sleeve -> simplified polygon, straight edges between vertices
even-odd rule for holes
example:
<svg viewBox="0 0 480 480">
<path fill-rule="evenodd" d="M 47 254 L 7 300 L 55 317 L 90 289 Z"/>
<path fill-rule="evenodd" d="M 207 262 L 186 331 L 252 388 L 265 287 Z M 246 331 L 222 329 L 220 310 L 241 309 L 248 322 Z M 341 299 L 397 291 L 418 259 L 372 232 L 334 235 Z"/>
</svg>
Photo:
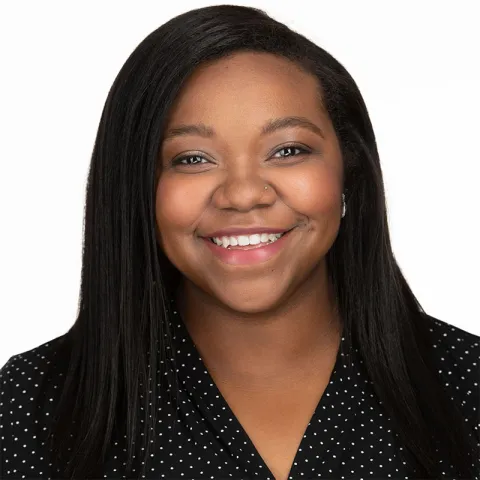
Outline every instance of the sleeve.
<svg viewBox="0 0 480 480">
<path fill-rule="evenodd" d="M 12 427 L 11 410 L 10 406 L 12 397 L 10 387 L 10 368 L 13 364 L 14 357 L 11 357 L 7 362 L 0 370 L 0 478 L 2 479 L 7 478 L 8 464 L 7 454 L 12 444 Z"/>
<path fill-rule="evenodd" d="M 478 454 L 474 464 L 477 474 L 474 480 L 480 480 L 480 337 L 450 324 L 431 317 L 433 321 L 431 330 L 432 334 L 435 358 L 438 366 L 438 372 L 446 391 L 459 408 L 475 442 L 477 446 Z"/>
</svg>

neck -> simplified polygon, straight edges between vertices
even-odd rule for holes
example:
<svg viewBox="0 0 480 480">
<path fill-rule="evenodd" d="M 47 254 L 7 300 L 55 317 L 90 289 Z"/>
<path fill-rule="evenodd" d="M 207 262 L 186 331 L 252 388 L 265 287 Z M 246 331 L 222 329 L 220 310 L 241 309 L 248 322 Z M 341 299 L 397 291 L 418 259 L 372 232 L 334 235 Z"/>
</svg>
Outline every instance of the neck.
<svg viewBox="0 0 480 480">
<path fill-rule="evenodd" d="M 283 381 L 288 378 L 296 378 L 303 373 L 307 375 L 325 361 L 335 356 L 339 346 L 341 334 L 341 322 L 336 310 L 331 286 L 328 281 L 325 266 L 320 266 L 305 283 L 284 304 L 277 306 L 274 310 L 253 314 L 245 314 L 241 312 L 233 312 L 220 304 L 189 282 L 185 282 L 179 296 L 179 305 L 184 322 L 209 371 L 219 379 L 235 379 L 235 382 L 242 383 L 265 385 L 265 382 Z"/>
</svg>

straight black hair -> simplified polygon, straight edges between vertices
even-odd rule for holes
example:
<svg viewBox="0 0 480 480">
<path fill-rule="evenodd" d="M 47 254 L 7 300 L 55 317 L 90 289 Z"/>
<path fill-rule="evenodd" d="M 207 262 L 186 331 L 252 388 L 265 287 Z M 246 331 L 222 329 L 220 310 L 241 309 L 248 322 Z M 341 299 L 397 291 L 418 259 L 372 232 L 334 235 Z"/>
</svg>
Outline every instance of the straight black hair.
<svg viewBox="0 0 480 480">
<path fill-rule="evenodd" d="M 324 50 L 259 9 L 230 5 L 219 5 L 193 10 L 175 17 L 148 35 L 130 55 L 114 82 L 104 106 L 93 150 L 87 184 L 80 299 L 77 319 L 65 336 L 58 361 L 65 365 L 65 379 L 58 407 L 47 437 L 53 478 L 103 478 L 102 465 L 113 438 L 125 442 L 126 477 L 145 475 L 151 446 L 155 441 L 157 402 L 176 401 L 177 378 L 162 371 L 173 350 L 168 323 L 170 301 L 182 276 L 159 248 L 155 214 L 155 193 L 159 170 L 159 154 L 168 113 L 183 84 L 198 66 L 241 51 L 264 52 L 284 57 L 318 79 L 319 96 L 331 119 L 340 143 L 344 162 L 347 214 L 342 221 L 338 235 L 326 258 L 344 327 L 345 345 L 356 344 L 379 399 L 391 417 L 404 444 L 405 461 L 414 478 L 440 478 L 448 458 L 459 478 L 473 478 L 474 439 L 459 411 L 441 385 L 432 359 L 426 314 L 409 287 L 395 259 L 389 235 L 383 180 L 374 132 L 359 88 L 344 67 Z"/>
</svg>

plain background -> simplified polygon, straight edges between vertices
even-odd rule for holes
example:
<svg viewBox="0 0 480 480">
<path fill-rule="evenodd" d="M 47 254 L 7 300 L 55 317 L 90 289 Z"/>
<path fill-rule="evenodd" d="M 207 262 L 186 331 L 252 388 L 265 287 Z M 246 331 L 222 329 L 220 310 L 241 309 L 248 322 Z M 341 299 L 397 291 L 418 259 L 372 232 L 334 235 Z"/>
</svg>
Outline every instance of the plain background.
<svg viewBox="0 0 480 480">
<path fill-rule="evenodd" d="M 479 189 L 480 131 L 479 4 L 475 1 L 440 2 L 436 1 L 307 1 L 284 2 L 257 0 L 234 3 L 258 7 L 306 36 L 335 56 L 350 71 L 364 96 L 377 137 L 385 183 L 391 235 L 395 255 L 411 287 L 429 315 L 480 336 L 479 277 L 480 266 Z M 65 333 L 75 321 L 79 292 L 86 175 L 101 112 L 112 82 L 130 53 L 148 34 L 174 16 L 191 9 L 222 2 L 185 1 L 165 2 L 130 1 L 74 2 L 42 1 L 3 2 L 0 7 L 1 74 L 0 79 L 0 221 L 0 367 L 12 356 L 31 349 Z"/>
</svg>

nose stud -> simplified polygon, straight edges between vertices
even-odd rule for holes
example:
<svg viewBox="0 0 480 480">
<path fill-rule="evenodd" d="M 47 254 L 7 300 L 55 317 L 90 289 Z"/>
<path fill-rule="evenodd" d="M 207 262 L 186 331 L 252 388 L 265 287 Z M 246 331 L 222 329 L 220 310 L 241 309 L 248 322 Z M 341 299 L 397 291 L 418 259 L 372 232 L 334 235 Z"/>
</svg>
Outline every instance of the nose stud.
<svg viewBox="0 0 480 480">
<path fill-rule="evenodd" d="M 268 189 L 268 185 L 265 185 L 264 188 L 266 191 Z"/>
</svg>

